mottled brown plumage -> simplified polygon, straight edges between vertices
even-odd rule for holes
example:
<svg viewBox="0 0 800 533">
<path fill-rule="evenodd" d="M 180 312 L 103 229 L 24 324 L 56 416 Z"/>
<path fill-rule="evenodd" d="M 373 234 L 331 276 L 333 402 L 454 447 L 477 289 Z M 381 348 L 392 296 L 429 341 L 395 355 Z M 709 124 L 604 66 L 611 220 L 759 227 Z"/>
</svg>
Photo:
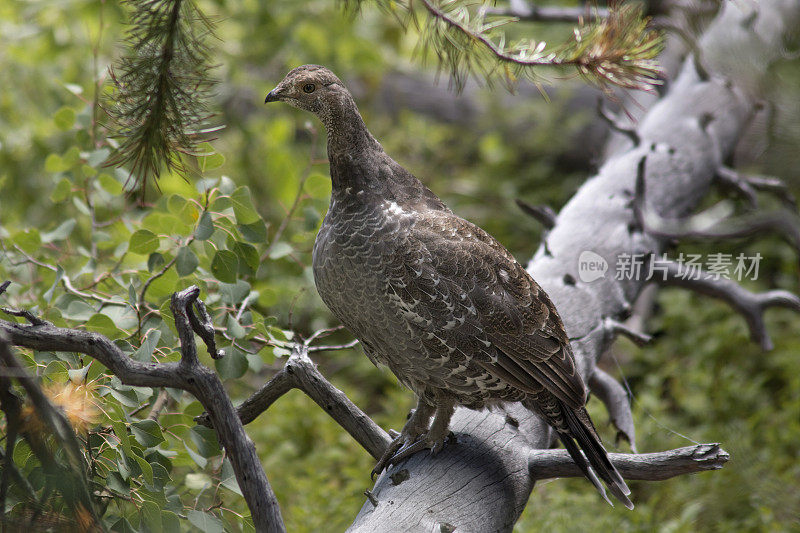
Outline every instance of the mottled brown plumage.
<svg viewBox="0 0 800 533">
<path fill-rule="evenodd" d="M 605 497 L 595 471 L 619 500 L 631 507 L 628 488 L 610 461 L 585 410 L 586 394 L 581 376 L 577 373 L 565 328 L 552 302 L 541 288 L 504 247 L 482 229 L 454 214 L 438 197 L 388 155 L 368 131 L 349 92 L 333 73 L 321 66 L 307 65 L 293 69 L 265 100 L 281 101 L 316 114 L 326 126 L 333 188 L 330 207 L 315 241 L 312 267 L 319 294 L 330 309 L 359 340 L 371 361 L 388 366 L 401 382 L 418 395 L 418 406 L 399 436 L 376 467 L 376 471 L 425 447 L 437 452 L 444 444 L 455 405 L 478 409 L 504 402 L 519 402 L 544 417 L 557 432 L 571 456 Z"/>
</svg>

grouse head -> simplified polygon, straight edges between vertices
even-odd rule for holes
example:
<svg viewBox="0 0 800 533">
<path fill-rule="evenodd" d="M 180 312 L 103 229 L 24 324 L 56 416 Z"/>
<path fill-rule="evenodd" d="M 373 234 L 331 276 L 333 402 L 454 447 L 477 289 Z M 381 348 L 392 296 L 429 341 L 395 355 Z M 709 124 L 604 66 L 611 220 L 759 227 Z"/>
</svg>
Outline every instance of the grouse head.
<svg viewBox="0 0 800 533">
<path fill-rule="evenodd" d="M 325 121 L 326 116 L 330 115 L 336 108 L 340 107 L 348 101 L 352 101 L 352 97 L 339 78 L 328 69 L 318 65 L 303 65 L 290 71 L 280 83 L 267 95 L 265 102 L 282 101 L 292 106 L 312 112 Z"/>
<path fill-rule="evenodd" d="M 339 78 L 326 68 L 318 65 L 303 65 L 292 70 L 285 77 L 266 97 L 265 102 L 282 101 L 301 109 L 314 113 L 325 125 L 328 135 L 328 158 L 334 160 L 339 156 L 351 156 L 355 153 L 382 152 L 382 147 L 369 132 L 365 125 L 352 96 Z M 332 174 L 337 173 L 332 166 Z"/>
</svg>

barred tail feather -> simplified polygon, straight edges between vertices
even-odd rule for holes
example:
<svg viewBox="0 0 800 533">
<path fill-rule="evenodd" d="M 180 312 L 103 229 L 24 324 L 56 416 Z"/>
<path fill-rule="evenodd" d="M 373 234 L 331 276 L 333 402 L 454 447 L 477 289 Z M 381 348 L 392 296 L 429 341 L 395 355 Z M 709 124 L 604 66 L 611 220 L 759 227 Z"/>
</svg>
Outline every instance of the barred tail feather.
<svg viewBox="0 0 800 533">
<path fill-rule="evenodd" d="M 562 411 L 570 434 L 558 432 L 560 437 L 570 455 L 589 480 L 593 483 L 605 500 L 609 501 L 602 486 L 597 479 L 598 475 L 603 480 L 611 493 L 629 509 L 634 509 L 633 504 L 628 497 L 630 490 L 622 477 L 610 461 L 607 453 L 600 441 L 585 409 L 574 410 L 562 404 Z"/>
</svg>

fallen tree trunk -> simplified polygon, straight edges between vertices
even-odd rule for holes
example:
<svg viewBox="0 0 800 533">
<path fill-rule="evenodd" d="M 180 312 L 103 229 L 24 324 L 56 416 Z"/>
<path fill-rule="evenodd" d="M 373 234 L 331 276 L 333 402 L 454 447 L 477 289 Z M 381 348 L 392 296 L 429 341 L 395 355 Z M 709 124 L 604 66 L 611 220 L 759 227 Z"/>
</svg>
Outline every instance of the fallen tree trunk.
<svg viewBox="0 0 800 533">
<path fill-rule="evenodd" d="M 617 150 L 564 207 L 529 265 L 529 270 L 552 298 L 567 326 L 580 373 L 598 397 L 604 400 L 618 429 L 635 444 L 633 423 L 625 392 L 615 380 L 595 366 L 600 357 L 624 328 L 620 326 L 646 282 L 645 276 L 617 279 L 610 267 L 622 256 L 655 257 L 663 252 L 670 236 L 661 231 L 648 231 L 648 212 L 657 213 L 661 220 L 683 219 L 702 202 L 755 110 L 752 88 L 762 77 L 767 66 L 780 55 L 782 40 L 800 15 L 800 4 L 791 0 L 779 0 L 752 5 L 726 1 L 664 97 L 651 107 L 631 134 L 627 149 Z M 477 412 L 459 408 L 451 425 L 458 441 L 433 457 L 422 452 L 381 474 L 350 530 L 355 532 L 442 531 L 510 531 L 522 512 L 537 479 L 568 474 L 541 460 L 555 440 L 546 424 L 517 405 L 504 412 Z M 717 446 L 701 445 L 688 454 L 712 460 L 705 464 L 718 469 L 727 457 Z M 579 269 L 582 252 L 608 270 L 595 280 Z M 647 473 L 628 469 L 626 476 L 639 479 L 662 479 L 659 466 L 651 466 Z M 793 295 L 785 299 L 771 299 L 767 305 L 782 305 L 800 309 L 800 302 Z"/>
</svg>

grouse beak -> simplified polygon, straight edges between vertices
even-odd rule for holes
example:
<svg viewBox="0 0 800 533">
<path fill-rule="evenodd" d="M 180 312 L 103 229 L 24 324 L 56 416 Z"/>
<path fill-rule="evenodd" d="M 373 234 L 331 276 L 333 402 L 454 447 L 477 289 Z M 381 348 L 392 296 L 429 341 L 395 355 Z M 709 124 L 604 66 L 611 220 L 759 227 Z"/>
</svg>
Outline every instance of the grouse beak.
<svg viewBox="0 0 800 533">
<path fill-rule="evenodd" d="M 274 89 L 268 93 L 265 99 L 265 104 L 268 103 L 280 100 L 279 96 Z"/>
</svg>

